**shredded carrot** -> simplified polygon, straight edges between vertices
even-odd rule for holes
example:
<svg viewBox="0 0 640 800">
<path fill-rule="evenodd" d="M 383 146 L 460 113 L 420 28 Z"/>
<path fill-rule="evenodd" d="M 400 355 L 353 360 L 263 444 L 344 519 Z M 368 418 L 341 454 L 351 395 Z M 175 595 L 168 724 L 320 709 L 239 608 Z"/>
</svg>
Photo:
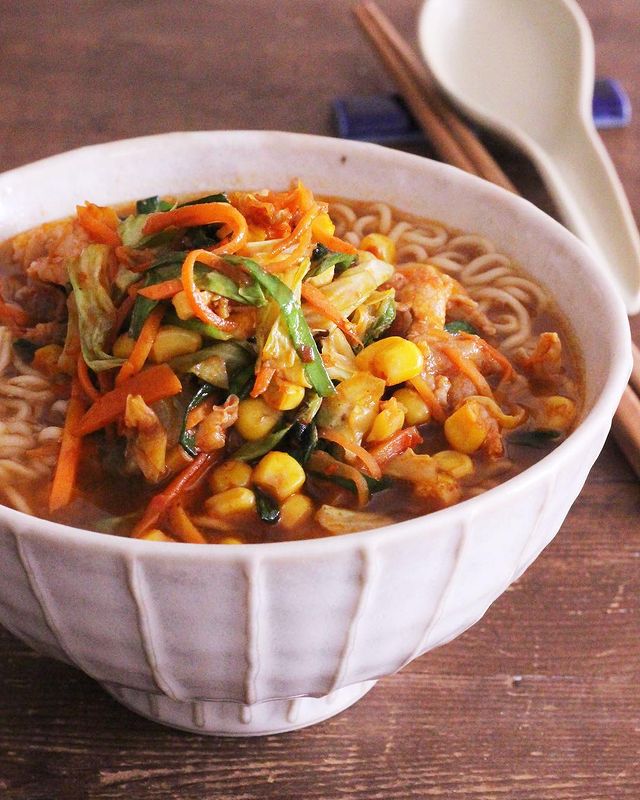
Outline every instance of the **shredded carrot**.
<svg viewBox="0 0 640 800">
<path fill-rule="evenodd" d="M 77 368 L 76 372 L 80 386 L 88 399 L 93 402 L 100 397 L 100 393 L 93 384 L 90 378 L 87 365 L 82 354 L 79 354 L 77 362 Z"/>
<path fill-rule="evenodd" d="M 212 252 L 229 254 L 237 251 L 244 243 L 247 237 L 248 229 L 247 223 L 243 215 L 230 204 L 213 202 L 179 207 L 169 211 L 152 213 L 147 219 L 143 228 L 143 234 L 150 235 L 162 231 L 169 227 L 184 228 L 219 223 L 228 224 L 231 230 L 230 238 L 212 250 Z"/>
<path fill-rule="evenodd" d="M 90 236 L 93 241 L 117 247 L 122 245 L 121 238 L 117 230 L 117 226 L 119 221 L 115 212 L 112 208 L 98 206 L 90 202 L 83 206 L 76 206 L 77 217 L 80 224 Z"/>
<path fill-rule="evenodd" d="M 62 508 L 70 502 L 73 494 L 82 448 L 82 433 L 77 432 L 78 424 L 85 411 L 85 404 L 78 379 L 74 377 L 71 388 L 71 394 L 67 409 L 58 458 L 49 498 L 49 509 L 51 513 Z"/>
<path fill-rule="evenodd" d="M 512 378 L 514 374 L 514 370 L 512 365 L 504 354 L 503 354 L 496 348 L 491 345 L 485 340 L 478 336 L 482 348 L 503 368 L 503 378 L 508 380 Z"/>
<path fill-rule="evenodd" d="M 284 239 L 272 249 L 270 255 L 275 256 L 283 253 L 300 240 L 304 233 L 310 230 L 313 222 L 322 209 L 318 204 L 313 204 L 303 215 L 289 236 Z"/>
<path fill-rule="evenodd" d="M 411 426 L 400 431 L 395 434 L 371 449 L 370 453 L 375 459 L 380 468 L 389 461 L 406 451 L 409 448 L 422 443 L 423 439 L 415 426 Z"/>
<path fill-rule="evenodd" d="M 131 286 L 130 290 L 122 301 L 117 309 L 115 321 L 112 329 L 109 334 L 105 343 L 105 351 L 110 352 L 116 339 L 117 339 L 119 332 L 132 309 L 135 303 L 136 297 L 135 291 L 131 291 Z"/>
<path fill-rule="evenodd" d="M 341 315 L 339 311 L 332 305 L 321 289 L 308 282 L 303 282 L 301 288 L 301 294 L 303 299 L 329 320 L 333 322 L 347 337 L 351 344 L 360 347 L 364 346 L 356 334 L 352 323 Z"/>
<path fill-rule="evenodd" d="M 170 482 L 166 488 L 152 498 L 142 517 L 133 529 L 132 536 L 139 537 L 152 527 L 167 510 L 169 506 L 177 501 L 181 495 L 197 482 L 215 462 L 218 455 L 217 451 L 213 453 L 201 452 Z"/>
<path fill-rule="evenodd" d="M 181 279 L 171 279 L 155 284 L 137 290 L 137 294 L 152 300 L 163 300 L 168 299 L 180 292 L 183 288 Z"/>
<path fill-rule="evenodd" d="M 140 394 L 148 405 L 161 399 L 178 394 L 182 388 L 181 383 L 171 368 L 166 364 L 160 364 L 141 371 L 97 399 L 80 420 L 76 432 L 80 436 L 88 434 L 106 426 L 117 419 L 124 413 L 128 394 Z"/>
<path fill-rule="evenodd" d="M 438 422 L 442 422 L 446 419 L 446 414 L 437 399 L 433 391 L 429 386 L 425 379 L 420 376 L 417 376 L 409 380 L 410 383 L 424 401 L 428 407 L 434 420 Z"/>
<path fill-rule="evenodd" d="M 143 368 L 158 333 L 165 310 L 164 306 L 158 306 L 148 316 L 143 325 L 130 355 L 120 369 L 115 381 L 116 386 L 120 386 Z"/>
<path fill-rule="evenodd" d="M 322 231 L 316 231 L 315 236 L 316 240 L 332 251 L 336 252 L 340 252 L 348 254 L 357 254 L 357 248 L 345 241 L 335 236 L 326 233 Z"/>
<path fill-rule="evenodd" d="M 238 331 L 238 325 L 231 320 L 222 318 L 209 307 L 195 283 L 194 266 L 197 261 L 211 267 L 215 265 L 219 260 L 217 256 L 206 250 L 199 249 L 190 251 L 184 261 L 182 268 L 182 286 L 191 309 L 196 317 L 206 323 L 214 326 L 225 332 L 233 333 Z"/>
<path fill-rule="evenodd" d="M 324 429 L 318 432 L 319 437 L 335 443 L 342 447 L 347 453 L 361 462 L 370 476 L 376 479 L 380 479 L 382 475 L 380 467 L 374 456 L 368 451 L 346 436 L 338 432 L 328 429 Z"/>
<path fill-rule="evenodd" d="M 255 398 L 264 393 L 268 387 L 276 371 L 275 368 L 268 366 L 262 366 L 257 372 L 254 384 L 250 394 L 251 397 Z"/>
<path fill-rule="evenodd" d="M 175 502 L 169 507 L 167 516 L 172 533 L 182 541 L 195 544 L 207 544 L 207 541 L 200 531 L 194 524 L 180 502 Z"/>
<path fill-rule="evenodd" d="M 473 361 L 465 357 L 454 347 L 447 346 L 442 348 L 442 351 L 447 357 L 458 369 L 462 373 L 471 381 L 476 388 L 479 394 L 488 397 L 493 397 L 493 393 L 488 383 Z"/>
</svg>

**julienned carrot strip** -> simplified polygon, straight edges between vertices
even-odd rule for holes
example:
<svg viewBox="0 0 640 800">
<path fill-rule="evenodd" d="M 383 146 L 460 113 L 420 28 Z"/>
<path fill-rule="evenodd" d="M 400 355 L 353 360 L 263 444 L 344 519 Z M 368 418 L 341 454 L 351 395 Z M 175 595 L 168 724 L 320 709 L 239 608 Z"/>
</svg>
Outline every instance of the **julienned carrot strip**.
<svg viewBox="0 0 640 800">
<path fill-rule="evenodd" d="M 163 300 L 171 298 L 182 290 L 182 280 L 177 279 L 171 279 L 139 289 L 137 294 L 152 300 Z"/>
<path fill-rule="evenodd" d="M 170 482 L 166 488 L 152 498 L 142 517 L 133 529 L 132 537 L 140 537 L 150 528 L 155 525 L 158 520 L 168 509 L 170 505 L 178 500 L 181 495 L 201 477 L 215 461 L 219 451 L 211 453 L 200 452 L 191 463 Z"/>
<path fill-rule="evenodd" d="M 126 319 L 134 306 L 136 298 L 136 292 L 131 291 L 124 298 L 117 309 L 115 321 L 112 329 L 109 334 L 105 343 L 105 348 L 106 352 L 110 352 Z"/>
<path fill-rule="evenodd" d="M 247 223 L 243 215 L 229 203 L 217 203 L 213 202 L 179 207 L 169 211 L 150 214 L 145 223 L 142 233 L 149 235 L 162 231 L 169 227 L 184 228 L 219 223 L 227 224 L 231 229 L 231 238 L 211 251 L 228 254 L 236 252 L 243 245 L 248 233 Z"/>
<path fill-rule="evenodd" d="M 435 422 L 444 422 L 446 415 L 442 407 L 438 401 L 433 391 L 429 386 L 424 378 L 418 376 L 409 380 L 410 383 L 427 405 Z"/>
<path fill-rule="evenodd" d="M 74 378 L 72 383 L 71 394 L 68 405 L 58 458 L 49 498 L 49 509 L 51 513 L 67 506 L 72 497 L 81 453 L 82 435 L 77 432 L 77 428 L 85 410 L 85 405 L 78 379 Z"/>
<path fill-rule="evenodd" d="M 400 431 L 370 450 L 370 454 L 373 456 L 380 467 L 408 449 L 418 444 L 422 443 L 423 439 L 415 426 L 411 426 Z"/>
<path fill-rule="evenodd" d="M 131 394 L 140 394 L 148 405 L 162 399 L 178 394 L 182 388 L 181 383 L 171 368 L 165 363 L 148 368 L 136 374 L 112 390 L 101 396 L 86 412 L 77 426 L 76 434 L 81 436 L 96 431 L 114 421 L 124 413 L 127 397 Z"/>
<path fill-rule="evenodd" d="M 299 241 L 302 235 L 310 229 L 314 220 L 322 210 L 318 204 L 315 204 L 305 212 L 289 236 L 284 239 L 272 249 L 270 256 L 276 256 L 284 252 L 290 247 Z"/>
<path fill-rule="evenodd" d="M 214 404 L 214 398 L 210 397 L 200 403 L 188 413 L 185 426 L 186 431 L 194 428 L 208 416 L 212 409 Z"/>
<path fill-rule="evenodd" d="M 164 306 L 157 306 L 149 315 L 145 321 L 129 357 L 122 366 L 115 380 L 116 386 L 121 385 L 142 369 L 150 352 L 158 333 L 165 310 Z"/>
<path fill-rule="evenodd" d="M 190 251 L 184 261 L 181 274 L 182 286 L 191 309 L 196 317 L 203 321 L 216 327 L 225 332 L 232 333 L 238 331 L 238 325 L 231 320 L 220 317 L 209 307 L 195 283 L 194 266 L 196 261 L 212 268 L 219 260 L 217 256 L 206 250 L 199 249 Z"/>
<path fill-rule="evenodd" d="M 352 323 L 343 317 L 340 313 L 330 302 L 324 293 L 319 288 L 308 282 L 303 282 L 301 288 L 302 298 L 312 306 L 325 317 L 336 325 L 347 337 L 351 344 L 362 347 L 362 343 L 354 331 Z"/>
<path fill-rule="evenodd" d="M 89 203 L 84 206 L 76 206 L 77 217 L 80 224 L 90 236 L 93 241 L 117 247 L 122 244 L 121 238 L 117 231 L 118 218 L 113 209 L 102 207 Z"/>
<path fill-rule="evenodd" d="M 276 371 L 275 368 L 268 366 L 262 366 L 257 373 L 253 387 L 250 393 L 251 397 L 256 398 L 265 392 L 269 385 Z"/>
<path fill-rule="evenodd" d="M 377 461 L 368 451 L 346 436 L 338 432 L 328 429 L 324 429 L 318 432 L 319 437 L 335 443 L 342 447 L 346 452 L 361 462 L 371 477 L 377 479 L 382 478 L 382 473 L 379 465 Z"/>
<path fill-rule="evenodd" d="M 492 356 L 495 361 L 503 368 L 503 379 L 511 379 L 514 374 L 514 368 L 505 355 L 491 345 L 485 340 L 480 338 L 481 347 Z"/>
<path fill-rule="evenodd" d="M 98 399 L 101 395 L 92 382 L 90 378 L 87 365 L 82 354 L 79 354 L 77 362 L 77 367 L 76 372 L 80 386 L 89 400 L 93 402 Z"/>
<path fill-rule="evenodd" d="M 331 235 L 319 230 L 315 231 L 315 237 L 318 242 L 322 244 L 330 250 L 336 252 L 340 252 L 350 254 L 357 254 L 357 248 L 345 241 L 335 236 Z"/>
<path fill-rule="evenodd" d="M 454 347 L 442 347 L 442 351 L 447 357 L 458 369 L 462 373 L 471 381 L 476 388 L 479 394 L 488 397 L 493 397 L 493 393 L 488 383 L 473 361 L 465 357 Z"/>
</svg>

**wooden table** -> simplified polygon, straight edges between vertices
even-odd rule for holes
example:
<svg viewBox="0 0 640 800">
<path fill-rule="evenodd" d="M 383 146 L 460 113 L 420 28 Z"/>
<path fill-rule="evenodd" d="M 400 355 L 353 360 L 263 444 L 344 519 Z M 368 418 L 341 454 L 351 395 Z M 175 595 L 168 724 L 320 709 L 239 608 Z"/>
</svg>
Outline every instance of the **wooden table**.
<svg viewBox="0 0 640 800">
<path fill-rule="evenodd" d="M 328 722 L 296 733 L 250 740 L 205 738 L 165 729 L 126 711 L 81 673 L 33 653 L 7 633 L 0 633 L 0 797 L 4 800 L 157 799 L 346 798 L 472 798 L 478 800 L 599 800 L 640 797 L 640 496 L 637 482 L 612 440 L 608 442 L 560 533 L 529 571 L 496 602 L 482 621 L 455 642 L 417 660 L 399 674 L 384 680 L 353 708 Z M 337 0 L 216 0 L 210 3 L 124 0 L 52 3 L 36 0 L 0 3 L 0 170 L 74 147 L 118 138 L 177 129 L 262 128 L 333 134 L 330 101 L 336 95 L 377 93 L 391 88 L 350 15 L 350 3 Z M 618 77 L 640 111 L 640 10 L 636 0 L 581 0 L 596 35 L 598 73 Z M 630 127 L 602 134 L 634 206 L 640 206 L 640 124 L 637 117 Z M 525 195 L 547 209 L 550 203 L 531 168 L 523 159 L 498 149 L 498 155 Z M 419 0 L 387 0 L 381 4 L 405 34 L 412 35 Z M 634 320 L 633 331 L 640 341 L 640 321 Z"/>
</svg>

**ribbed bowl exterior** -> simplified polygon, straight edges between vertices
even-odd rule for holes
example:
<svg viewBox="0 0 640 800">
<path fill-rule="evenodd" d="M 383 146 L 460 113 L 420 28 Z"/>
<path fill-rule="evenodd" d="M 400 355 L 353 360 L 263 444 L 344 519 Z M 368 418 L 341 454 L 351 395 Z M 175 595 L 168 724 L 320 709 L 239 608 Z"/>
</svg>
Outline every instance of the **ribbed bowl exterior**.
<svg viewBox="0 0 640 800">
<path fill-rule="evenodd" d="M 412 210 L 472 230 L 482 230 L 529 266 L 535 254 L 543 281 L 554 287 L 582 345 L 587 377 L 587 397 L 583 423 L 547 458 L 490 492 L 438 513 L 374 531 L 306 542 L 218 547 L 144 542 L 71 529 L 0 508 L 0 621 L 15 635 L 39 651 L 81 668 L 126 703 L 139 708 L 138 693 L 149 699 L 149 715 L 181 727 L 242 734 L 242 725 L 206 718 L 208 704 L 217 703 L 221 714 L 244 720 L 246 733 L 275 731 L 323 718 L 357 698 L 378 678 L 394 672 L 419 655 L 455 637 L 479 619 L 491 603 L 517 578 L 556 534 L 600 450 L 628 374 L 630 355 L 622 305 L 585 247 L 529 204 L 446 166 L 373 147 L 284 133 L 223 133 L 171 134 L 80 150 L 0 176 L 0 237 L 71 211 L 68 204 L 88 198 L 105 203 L 149 194 L 233 187 L 280 186 L 296 174 L 320 192 L 343 196 L 376 197 Z M 296 715 L 268 717 L 252 727 L 250 709 L 326 697 L 351 699 Z M 33 201 L 34 190 L 43 198 L 63 174 L 70 175 L 55 206 Z M 344 182 L 326 175 L 325 162 L 338 174 L 343 157 L 350 167 Z M 134 173 L 143 152 L 147 154 L 139 180 Z M 599 317 L 592 320 L 588 309 L 598 300 Z M 81 171 L 93 165 L 95 173 L 89 180 Z M 189 704 L 191 716 L 183 718 L 183 704 Z M 386 187 L 372 195 L 373 184 Z M 513 224 L 522 232 L 514 239 Z"/>
</svg>

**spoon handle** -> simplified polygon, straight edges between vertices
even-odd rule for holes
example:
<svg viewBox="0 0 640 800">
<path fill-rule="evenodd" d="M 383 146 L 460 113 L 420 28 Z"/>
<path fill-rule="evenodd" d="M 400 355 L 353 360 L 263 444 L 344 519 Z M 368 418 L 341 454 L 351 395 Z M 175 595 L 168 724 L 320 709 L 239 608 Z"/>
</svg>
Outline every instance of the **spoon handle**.
<svg viewBox="0 0 640 800">
<path fill-rule="evenodd" d="M 528 148 L 567 227 L 586 243 L 603 261 L 615 277 L 629 314 L 640 312 L 640 236 L 626 196 L 613 164 L 591 120 L 582 119 L 580 126 L 570 126 L 572 134 L 546 149 L 530 142 Z"/>
</svg>

